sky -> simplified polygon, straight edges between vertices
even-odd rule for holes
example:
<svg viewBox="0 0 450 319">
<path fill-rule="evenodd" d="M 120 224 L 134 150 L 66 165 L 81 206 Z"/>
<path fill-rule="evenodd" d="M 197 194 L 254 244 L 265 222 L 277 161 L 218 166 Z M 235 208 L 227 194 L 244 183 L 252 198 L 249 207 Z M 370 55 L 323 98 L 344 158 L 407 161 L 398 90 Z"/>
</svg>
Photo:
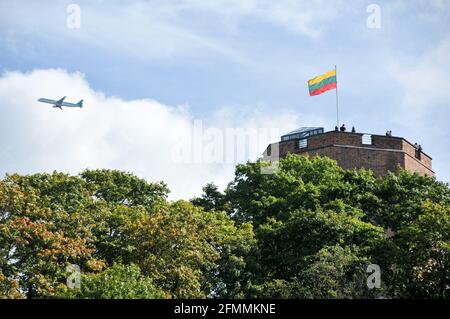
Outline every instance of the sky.
<svg viewBox="0 0 450 319">
<path fill-rule="evenodd" d="M 107 168 L 129 171 L 150 181 L 166 181 L 171 191 L 170 199 L 190 198 L 201 194 L 201 189 L 207 182 L 215 182 L 222 189 L 233 179 L 235 164 L 257 159 L 268 143 L 277 141 L 280 135 L 302 126 L 322 126 L 328 131 L 336 126 L 335 91 L 310 98 L 306 81 L 337 67 L 341 123 L 365 133 L 383 134 L 388 130 L 414 143 L 418 142 L 433 159 L 433 168 L 439 181 L 450 182 L 450 125 L 450 0 L 392 0 L 386 1 L 304 0 L 261 0 L 95 1 L 26 1 L 0 0 L 0 176 L 9 173 L 27 174 L 55 170 L 76 174 L 86 169 Z M 84 99 L 85 108 L 59 110 L 35 101 L 41 97 L 58 99 L 64 96 L 72 103 Z M 244 152 L 227 135 L 230 131 L 240 136 L 240 130 L 257 133 Z"/>
</svg>

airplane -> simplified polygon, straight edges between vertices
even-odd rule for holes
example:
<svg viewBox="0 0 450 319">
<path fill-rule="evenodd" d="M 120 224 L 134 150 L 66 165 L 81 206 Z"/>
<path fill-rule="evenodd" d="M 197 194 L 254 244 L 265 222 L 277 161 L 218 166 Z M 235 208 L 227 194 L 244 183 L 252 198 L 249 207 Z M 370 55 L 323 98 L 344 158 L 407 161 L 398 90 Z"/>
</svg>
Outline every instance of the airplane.
<svg viewBox="0 0 450 319">
<path fill-rule="evenodd" d="M 43 98 L 38 99 L 38 101 L 44 103 L 53 104 L 54 109 L 55 108 L 58 108 L 62 110 L 62 106 L 67 107 L 77 107 L 82 108 L 83 106 L 83 100 L 81 100 L 77 103 L 76 104 L 72 103 L 64 102 L 66 96 L 65 96 L 59 100 L 54 100 Z"/>
</svg>

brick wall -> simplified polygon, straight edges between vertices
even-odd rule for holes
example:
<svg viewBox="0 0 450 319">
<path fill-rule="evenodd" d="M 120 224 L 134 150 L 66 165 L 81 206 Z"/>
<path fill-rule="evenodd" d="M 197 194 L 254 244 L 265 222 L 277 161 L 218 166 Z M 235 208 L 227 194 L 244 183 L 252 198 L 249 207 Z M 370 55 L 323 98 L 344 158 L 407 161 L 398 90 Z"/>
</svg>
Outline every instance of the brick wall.
<svg viewBox="0 0 450 319">
<path fill-rule="evenodd" d="M 299 140 L 280 142 L 280 157 L 286 156 L 289 153 L 312 156 L 320 155 L 329 157 L 336 160 L 340 166 L 346 169 L 363 168 L 372 169 L 377 176 L 385 175 L 389 171 L 395 172 L 399 166 L 408 170 L 424 175 L 434 176 L 432 169 L 432 159 L 426 154 L 422 152 L 419 159 L 414 145 L 399 137 L 391 137 L 379 135 L 372 135 L 372 145 L 366 145 L 362 143 L 363 134 L 359 133 L 340 132 L 333 131 L 308 138 L 308 148 L 299 149 Z"/>
<path fill-rule="evenodd" d="M 362 145 L 362 135 L 364 134 L 352 133 L 338 132 L 332 131 L 334 132 L 329 132 L 319 135 L 314 136 L 309 138 L 308 143 L 308 148 L 317 148 L 325 146 L 340 144 L 349 145 L 353 145 L 358 146 Z"/>
<path fill-rule="evenodd" d="M 405 140 L 403 140 L 403 148 L 405 152 L 409 157 L 418 159 L 425 167 L 432 169 L 432 159 L 428 155 L 423 152 L 421 152 L 420 156 L 420 160 L 418 157 L 419 155 L 414 145 Z"/>
<path fill-rule="evenodd" d="M 404 154 L 400 151 L 395 152 L 386 150 L 380 150 L 363 147 L 339 146 L 332 146 L 323 148 L 308 152 L 301 153 L 302 155 L 306 154 L 312 156 L 320 155 L 321 156 L 326 156 L 336 160 L 341 167 L 345 169 L 357 169 L 361 168 L 370 169 L 378 176 L 386 175 L 388 171 L 394 172 L 399 168 L 397 166 L 404 167 Z"/>
<path fill-rule="evenodd" d="M 392 137 L 377 135 L 372 135 L 372 146 L 376 148 L 402 150 L 404 140 L 401 138 L 396 137 Z"/>
<path fill-rule="evenodd" d="M 299 140 L 292 140 L 290 141 L 280 142 L 279 147 L 279 152 L 281 157 L 285 156 L 289 153 L 295 153 L 297 152 Z"/>
<path fill-rule="evenodd" d="M 405 160 L 405 169 L 411 171 L 418 172 L 420 175 L 433 176 L 435 175 L 434 172 L 420 161 L 414 157 L 410 157 L 409 155 L 406 155 Z"/>
</svg>

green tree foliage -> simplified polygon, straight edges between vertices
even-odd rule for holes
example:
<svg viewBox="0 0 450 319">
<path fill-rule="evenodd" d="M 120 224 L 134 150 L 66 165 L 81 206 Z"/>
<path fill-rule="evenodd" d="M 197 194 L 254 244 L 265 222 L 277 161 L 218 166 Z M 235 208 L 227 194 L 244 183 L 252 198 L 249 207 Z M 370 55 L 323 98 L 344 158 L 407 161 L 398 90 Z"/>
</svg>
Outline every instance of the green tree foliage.
<svg viewBox="0 0 450 319">
<path fill-rule="evenodd" d="M 367 289 L 366 282 L 366 274 L 364 270 L 367 263 L 366 257 L 361 257 L 349 248 L 343 248 L 338 245 L 323 248 L 316 253 L 308 258 L 308 266 L 301 270 L 294 276 L 287 279 L 275 279 L 269 280 L 258 286 L 253 287 L 255 293 L 258 297 L 271 298 L 354 298 L 369 298 L 374 297 L 374 293 Z"/>
<path fill-rule="evenodd" d="M 402 298 L 450 298 L 450 207 L 426 201 L 421 207 L 417 218 L 407 226 L 398 230 L 392 238 L 381 246 L 377 256 L 378 261 L 388 270 L 387 284 L 391 296 Z M 387 253 L 389 258 L 384 257 Z"/>
<path fill-rule="evenodd" d="M 203 189 L 203 196 L 192 199 L 191 202 L 196 206 L 202 207 L 206 211 L 216 210 L 217 211 L 226 211 L 228 207 L 227 206 L 225 195 L 220 192 L 215 184 L 209 182 Z"/>
<path fill-rule="evenodd" d="M 2 274 L 0 272 L 0 299 L 21 299 L 25 296 L 19 291 L 19 284 L 17 280 L 7 278 Z"/>
<path fill-rule="evenodd" d="M 61 173 L 26 175 L 9 175 L 0 181 L 0 298 L 200 298 L 211 297 L 234 298 L 450 298 L 450 190 L 447 184 L 401 170 L 381 178 L 375 177 L 371 171 L 359 170 L 345 171 L 329 158 L 291 156 L 281 159 L 278 171 L 269 175 L 260 173 L 268 163 L 260 162 L 237 165 L 235 177 L 223 193 L 213 184 L 206 184 L 203 195 L 190 201 L 167 201 L 169 191 L 163 182 L 151 183 L 125 172 L 110 170 L 88 170 L 75 177 Z M 66 266 L 74 263 L 81 268 L 81 289 L 70 289 L 65 285 L 68 275 Z M 375 263 L 381 268 L 381 289 L 368 289 L 366 267 Z"/>
<path fill-rule="evenodd" d="M 230 279 L 229 273 L 242 265 L 242 255 L 252 245 L 253 235 L 251 224 L 236 225 L 224 212 L 209 212 L 183 201 L 172 203 L 166 200 L 168 190 L 163 183 L 149 183 L 131 174 L 116 171 L 97 170 L 83 172 L 79 177 L 59 173 L 24 176 L 10 175 L 0 181 L 0 296 L 12 297 L 42 298 L 55 296 L 65 283 L 68 275 L 65 268 L 71 263 L 79 266 L 86 282 L 90 285 L 77 296 L 110 296 L 105 292 L 96 290 L 99 282 L 110 277 L 112 290 L 128 270 L 134 273 L 134 268 L 108 270 L 115 264 L 136 265 L 141 273 L 157 290 L 148 289 L 149 293 L 157 297 L 161 291 L 167 298 L 207 297 L 221 291 L 234 289 L 235 280 Z M 138 296 L 138 292 L 131 291 L 129 295 L 120 292 L 121 296 Z M 239 260 L 232 270 L 229 260 Z"/>
<path fill-rule="evenodd" d="M 127 235 L 134 242 L 140 242 L 139 247 L 136 251 L 134 260 L 141 265 L 144 273 L 151 276 L 159 286 L 163 288 L 171 297 L 180 298 L 201 298 L 211 293 L 220 282 L 215 282 L 221 268 L 220 259 L 225 255 L 220 253 L 241 246 L 247 247 L 251 245 L 252 229 L 249 224 L 244 224 L 238 229 L 230 218 L 224 213 L 206 212 L 185 201 L 179 201 L 155 209 L 149 218 L 144 219 L 139 223 L 134 224 Z"/>
<path fill-rule="evenodd" d="M 69 289 L 67 286 L 61 286 L 60 291 L 57 291 L 55 295 L 61 298 L 71 298 L 84 299 L 88 298 L 99 299 L 160 299 L 165 297 L 164 292 L 157 289 L 149 278 L 142 275 L 139 267 L 133 264 L 127 265 L 115 264 L 100 273 L 90 273 L 81 276 L 80 283 L 80 288 Z"/>
<path fill-rule="evenodd" d="M 0 183 L 0 257 L 1 273 L 10 281 L 19 283 L 19 288 L 29 298 L 34 298 L 53 293 L 56 287 L 65 277 L 65 267 L 67 263 L 77 264 L 84 269 L 91 271 L 99 270 L 104 267 L 104 262 L 95 256 L 95 238 L 92 234 L 88 216 L 82 212 L 80 203 L 85 199 L 85 194 L 67 193 L 68 190 L 75 192 L 79 186 L 74 182 L 74 178 L 57 173 L 52 176 L 43 174 L 27 177 L 15 175 L 9 176 Z M 60 184 L 62 189 L 57 189 Z"/>
<path fill-rule="evenodd" d="M 449 253 L 448 248 L 450 237 L 447 226 L 449 222 L 450 192 L 448 185 L 438 182 L 434 178 L 424 177 L 404 171 L 377 179 L 370 171 L 360 170 L 345 171 L 330 159 L 318 157 L 311 158 L 290 155 L 280 161 L 279 170 L 274 174 L 269 175 L 261 173 L 264 162 L 251 163 L 237 166 L 236 177 L 225 192 L 229 215 L 238 222 L 250 221 L 254 226 L 256 245 L 246 257 L 246 270 L 249 275 L 246 295 L 253 297 L 322 298 L 405 297 L 436 297 L 447 298 L 449 291 Z M 366 267 L 373 263 L 379 264 L 382 271 L 382 289 L 369 290 L 366 285 Z M 385 236 L 386 230 L 393 231 L 394 236 Z"/>
</svg>

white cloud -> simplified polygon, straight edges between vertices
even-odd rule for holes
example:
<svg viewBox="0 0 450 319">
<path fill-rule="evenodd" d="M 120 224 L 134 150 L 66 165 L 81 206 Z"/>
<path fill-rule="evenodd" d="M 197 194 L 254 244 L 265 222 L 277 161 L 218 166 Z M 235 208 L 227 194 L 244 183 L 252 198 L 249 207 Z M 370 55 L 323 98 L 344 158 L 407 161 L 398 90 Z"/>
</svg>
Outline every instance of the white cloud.
<svg viewBox="0 0 450 319">
<path fill-rule="evenodd" d="M 173 156 L 174 146 L 192 143 L 188 137 L 192 134 L 194 121 L 186 108 L 167 106 L 150 99 L 128 101 L 115 97 L 108 97 L 92 89 L 81 73 L 69 73 L 60 69 L 49 69 L 45 70 L 35 70 L 29 73 L 11 72 L 3 74 L 0 78 L 0 151 L 0 174 L 16 172 L 23 173 L 31 173 L 56 170 L 76 174 L 87 168 L 104 168 L 119 169 L 132 172 L 151 181 L 165 180 L 172 191 L 171 199 L 188 198 L 201 193 L 201 188 L 208 182 L 213 181 L 223 188 L 234 177 L 234 164 L 188 164 L 175 161 Z M 282 132 L 294 128 L 298 119 L 294 116 L 281 112 L 276 115 L 248 111 L 244 113 L 225 108 L 206 121 L 203 128 L 214 127 L 220 130 L 227 127 L 258 128 L 278 128 Z M 48 105 L 35 101 L 41 97 L 57 99 L 67 94 L 67 101 L 76 102 L 83 97 L 85 106 L 83 109 L 55 109 Z M 248 158 L 254 160 L 264 149 L 256 150 L 257 154 L 248 154 Z M 274 142 L 269 135 L 263 143 Z M 203 141 L 203 145 L 211 144 L 211 142 Z"/>
</svg>

